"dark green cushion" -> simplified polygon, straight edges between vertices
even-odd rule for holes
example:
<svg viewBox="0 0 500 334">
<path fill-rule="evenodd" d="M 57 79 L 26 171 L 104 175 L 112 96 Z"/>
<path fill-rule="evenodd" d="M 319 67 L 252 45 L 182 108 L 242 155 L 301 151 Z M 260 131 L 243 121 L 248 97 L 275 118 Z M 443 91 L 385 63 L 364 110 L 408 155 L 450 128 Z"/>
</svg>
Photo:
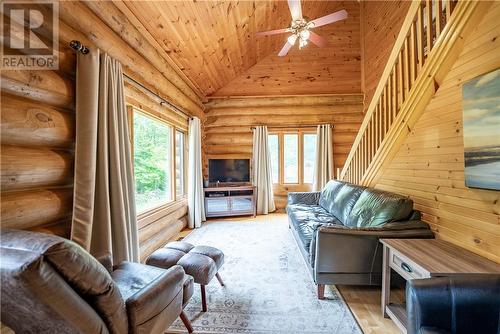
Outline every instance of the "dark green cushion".
<svg viewBox="0 0 500 334">
<path fill-rule="evenodd" d="M 345 182 L 334 180 L 330 180 L 324 187 L 321 192 L 319 201 L 319 205 L 329 212 L 332 212 L 333 205 L 334 199 L 337 194 L 340 190 L 345 184 Z"/>
<path fill-rule="evenodd" d="M 365 187 L 358 186 L 347 183 L 345 183 L 339 190 L 335 195 L 329 206 L 327 210 L 329 212 L 341 221 L 344 225 L 348 218 L 351 211 L 358 200 Z"/>
<path fill-rule="evenodd" d="M 390 222 L 408 219 L 413 211 L 413 203 L 411 199 L 395 194 L 374 189 L 367 189 L 364 190 L 354 206 L 348 217 L 344 222 L 345 225 L 352 227 L 381 227 Z"/>
</svg>

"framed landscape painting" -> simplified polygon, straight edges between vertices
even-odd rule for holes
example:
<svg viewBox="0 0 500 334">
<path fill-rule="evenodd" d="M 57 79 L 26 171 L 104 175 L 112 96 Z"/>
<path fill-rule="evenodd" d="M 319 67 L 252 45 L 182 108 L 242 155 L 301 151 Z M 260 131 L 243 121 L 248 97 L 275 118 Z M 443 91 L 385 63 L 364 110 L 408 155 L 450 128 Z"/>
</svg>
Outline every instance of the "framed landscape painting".
<svg viewBox="0 0 500 334">
<path fill-rule="evenodd" d="M 465 173 L 465 182 L 468 187 L 500 190 L 500 68 L 470 80 L 463 84 L 462 90 L 463 104 L 463 121 Z"/>
</svg>

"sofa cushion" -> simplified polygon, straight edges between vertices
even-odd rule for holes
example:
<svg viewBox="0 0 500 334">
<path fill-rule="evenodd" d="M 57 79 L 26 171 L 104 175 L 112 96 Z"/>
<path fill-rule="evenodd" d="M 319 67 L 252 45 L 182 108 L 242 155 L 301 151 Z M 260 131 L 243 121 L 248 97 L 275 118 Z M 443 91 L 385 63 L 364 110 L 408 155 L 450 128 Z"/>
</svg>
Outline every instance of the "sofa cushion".
<svg viewBox="0 0 500 334">
<path fill-rule="evenodd" d="M 331 207 L 330 213 L 336 217 L 344 225 L 359 197 L 365 188 L 365 187 L 358 186 L 346 183 L 340 188 L 333 200 Z"/>
<path fill-rule="evenodd" d="M 334 200 L 337 194 L 340 190 L 346 183 L 341 181 L 334 180 L 330 180 L 324 187 L 321 192 L 320 198 L 319 201 L 319 205 L 325 209 L 326 211 L 331 212 L 333 211 Z"/>
<path fill-rule="evenodd" d="M 103 319 L 111 333 L 122 333 L 127 330 L 127 316 L 124 301 L 117 286 L 104 266 L 76 243 L 54 235 L 26 231 L 3 229 L 1 243 L 2 247 L 39 254 L 45 262 L 49 263 L 68 284 L 85 300 L 94 308 Z"/>
<path fill-rule="evenodd" d="M 345 225 L 353 227 L 381 227 L 390 222 L 408 219 L 413 211 L 413 203 L 411 199 L 395 194 L 374 189 L 365 189 L 359 198 L 349 215 Z"/>
<path fill-rule="evenodd" d="M 298 235 L 301 243 L 308 252 L 310 244 L 316 229 L 323 224 L 334 224 L 339 223 L 337 219 L 323 208 L 317 205 L 312 206 L 306 205 L 295 204 L 293 205 L 289 205 L 287 209 L 290 221 Z"/>
</svg>

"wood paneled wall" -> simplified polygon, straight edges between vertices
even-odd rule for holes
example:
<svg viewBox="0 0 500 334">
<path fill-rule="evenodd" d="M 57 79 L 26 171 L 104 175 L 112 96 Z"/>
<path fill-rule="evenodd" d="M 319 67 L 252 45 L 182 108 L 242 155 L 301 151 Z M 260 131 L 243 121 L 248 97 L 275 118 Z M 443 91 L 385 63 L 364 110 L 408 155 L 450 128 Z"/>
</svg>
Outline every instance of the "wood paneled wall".
<svg viewBox="0 0 500 334">
<path fill-rule="evenodd" d="M 207 163 L 209 158 L 252 158 L 252 126 L 267 125 L 270 131 L 277 126 L 288 126 L 293 129 L 303 125 L 310 125 L 330 123 L 334 125 L 333 133 L 334 157 L 335 169 L 342 167 L 356 135 L 363 118 L 363 112 L 362 95 L 352 95 L 301 96 L 289 97 L 257 97 L 221 99 L 213 98 L 206 105 L 206 119 L 203 124 L 204 134 L 203 142 L 204 168 L 205 178 L 207 174 Z M 283 209 L 286 204 L 286 198 L 288 191 L 308 191 L 310 187 L 306 185 L 289 185 L 275 187 L 275 198 L 278 209 Z"/>
<path fill-rule="evenodd" d="M 442 82 L 441 86 L 410 134 L 396 156 L 377 182 L 376 187 L 382 189 L 408 195 L 414 200 L 416 209 L 421 210 L 425 221 L 429 222 L 437 237 L 449 241 L 495 261 L 500 263 L 500 191 L 466 188 L 464 178 L 464 157 L 462 115 L 462 83 L 477 76 L 491 71 L 500 67 L 500 24 L 498 20 L 500 13 L 500 3 L 495 2 L 475 30 L 465 40 L 465 46 L 458 59 Z"/>
<path fill-rule="evenodd" d="M 144 46 L 145 41 L 134 43 L 133 37 L 126 42 L 120 37 L 125 34 L 136 36 L 136 31 L 125 32 L 132 27 L 125 22 L 119 35 L 115 30 L 121 27 L 110 27 L 83 3 L 65 2 L 60 5 L 59 35 L 60 41 L 60 71 L 11 70 L 1 72 L 1 226 L 5 227 L 43 231 L 69 237 L 71 225 L 73 189 L 75 125 L 75 112 L 74 108 L 76 56 L 68 46 L 70 40 L 77 39 L 88 45 L 94 45 L 121 61 L 124 67 L 124 72 L 173 103 L 183 107 L 188 113 L 204 118 L 201 101 L 174 70 L 163 60 L 155 58 L 145 60 L 153 48 Z M 186 225 L 187 204 L 185 198 L 139 221 L 139 234 L 142 259 L 173 237 Z M 127 102 L 187 130 L 187 119 L 160 105 L 157 99 L 126 83 L 126 94 Z M 40 11 L 46 9 L 40 5 Z"/>
<path fill-rule="evenodd" d="M 412 1 L 398 0 L 393 1 L 361 1 L 361 27 L 362 79 L 362 89 L 365 94 L 365 107 L 368 107 L 384 69 L 398 35 Z"/>
</svg>

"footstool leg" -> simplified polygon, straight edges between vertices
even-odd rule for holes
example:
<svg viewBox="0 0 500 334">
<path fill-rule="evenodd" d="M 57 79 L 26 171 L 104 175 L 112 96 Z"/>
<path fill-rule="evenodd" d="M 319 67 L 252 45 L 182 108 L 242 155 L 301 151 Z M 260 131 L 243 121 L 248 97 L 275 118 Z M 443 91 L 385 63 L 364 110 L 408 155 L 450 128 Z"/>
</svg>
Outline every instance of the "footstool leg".
<svg viewBox="0 0 500 334">
<path fill-rule="evenodd" d="M 216 276 L 216 277 L 222 287 L 226 286 L 225 285 L 219 273 L 217 271 Z"/>
<path fill-rule="evenodd" d="M 193 328 L 190 321 L 187 317 L 184 311 L 182 311 L 180 315 L 180 317 L 183 323 L 188 331 L 188 333 L 193 333 Z"/>
<path fill-rule="evenodd" d="M 201 291 L 202 307 L 202 311 L 205 312 L 207 311 L 206 292 L 205 289 L 205 285 L 200 285 Z"/>
</svg>

